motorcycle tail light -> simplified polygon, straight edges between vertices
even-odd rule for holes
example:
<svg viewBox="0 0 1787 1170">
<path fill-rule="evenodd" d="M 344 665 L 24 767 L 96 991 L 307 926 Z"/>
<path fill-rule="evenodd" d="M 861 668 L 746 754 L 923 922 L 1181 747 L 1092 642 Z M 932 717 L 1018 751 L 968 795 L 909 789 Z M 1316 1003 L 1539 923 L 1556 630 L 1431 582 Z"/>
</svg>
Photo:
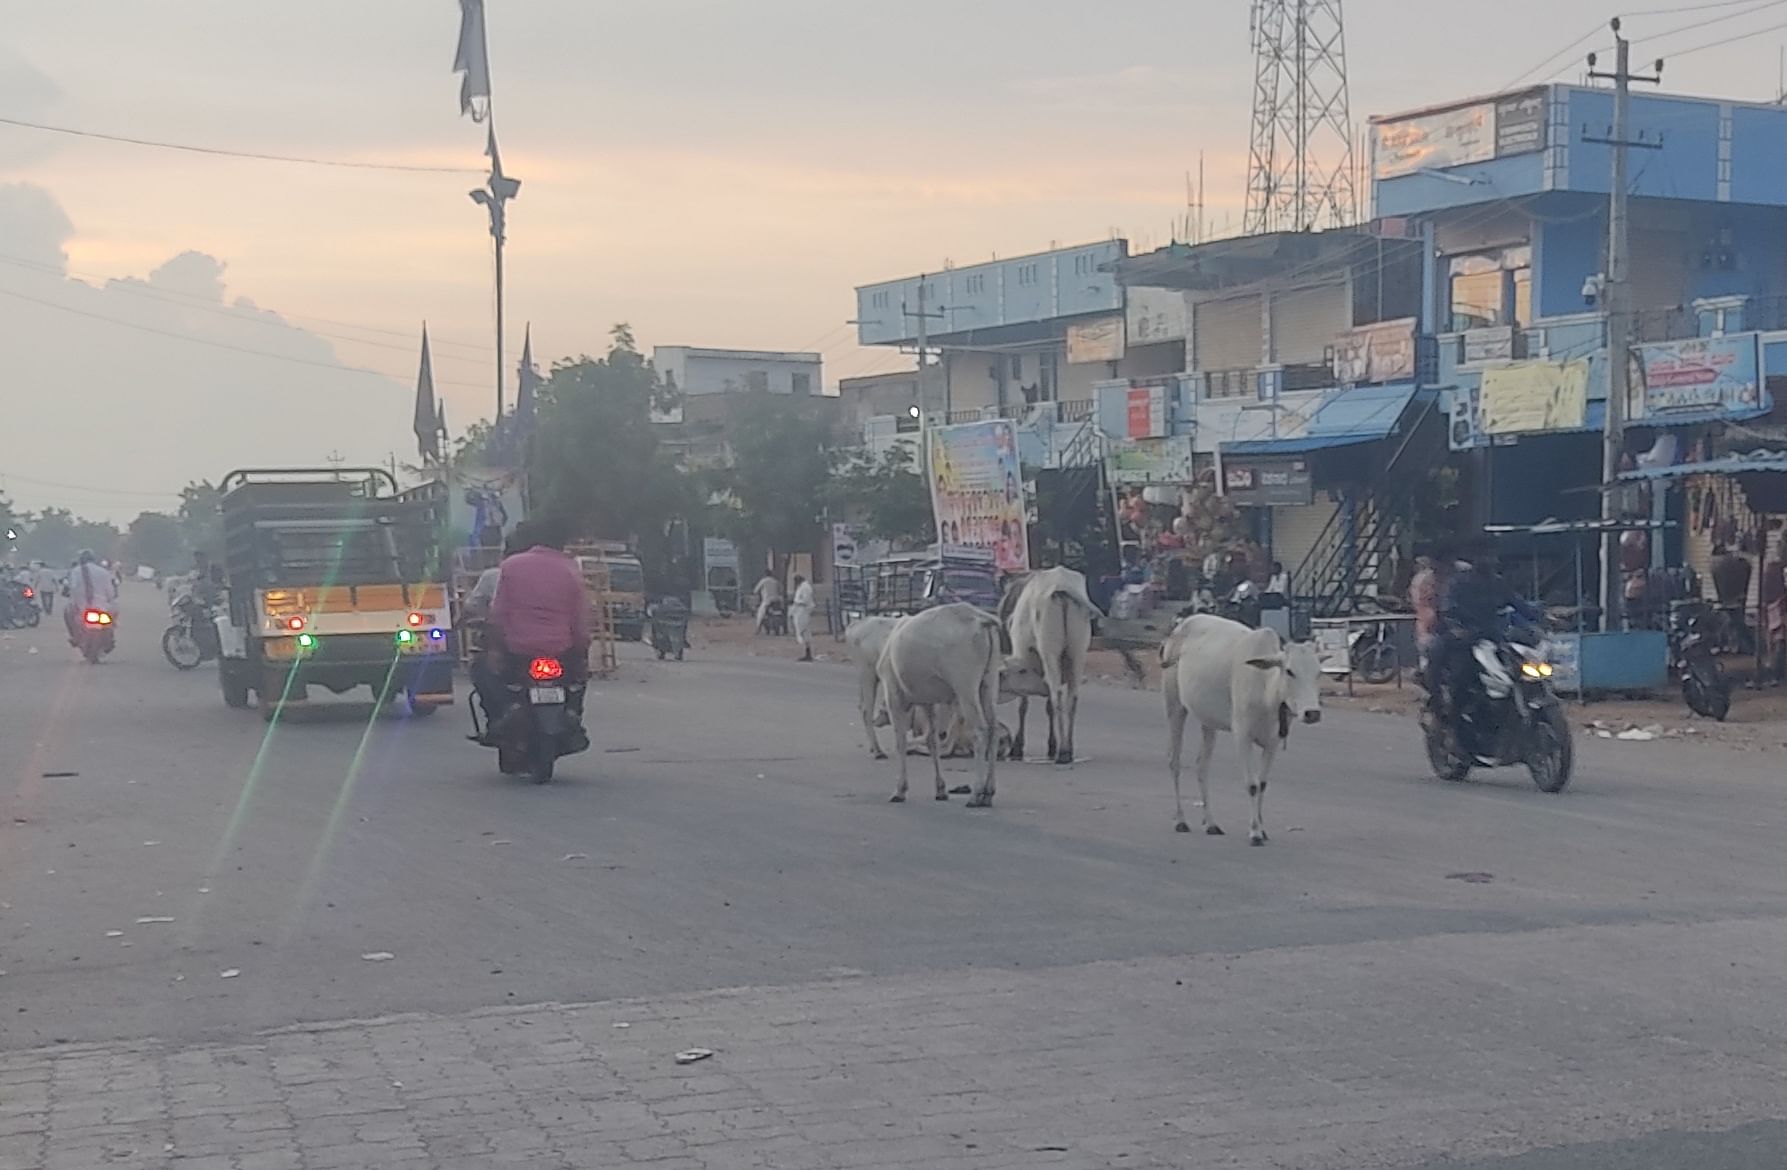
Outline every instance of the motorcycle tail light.
<svg viewBox="0 0 1787 1170">
<path fill-rule="evenodd" d="M 34 599 L 36 595 L 35 590 L 28 586 L 23 588 L 23 595 L 24 599 L 29 600 Z"/>
<path fill-rule="evenodd" d="M 83 619 L 86 624 L 93 625 L 111 624 L 111 616 L 105 612 L 94 609 L 90 609 L 83 612 Z"/>
<path fill-rule="evenodd" d="M 305 627 L 307 621 L 301 616 L 295 615 L 284 619 L 284 625 L 287 630 L 294 632 L 302 631 Z"/>
<path fill-rule="evenodd" d="M 532 660 L 529 669 L 530 678 L 536 681 L 549 681 L 561 679 L 564 674 L 563 664 L 559 659 L 546 657 L 539 657 Z"/>
</svg>

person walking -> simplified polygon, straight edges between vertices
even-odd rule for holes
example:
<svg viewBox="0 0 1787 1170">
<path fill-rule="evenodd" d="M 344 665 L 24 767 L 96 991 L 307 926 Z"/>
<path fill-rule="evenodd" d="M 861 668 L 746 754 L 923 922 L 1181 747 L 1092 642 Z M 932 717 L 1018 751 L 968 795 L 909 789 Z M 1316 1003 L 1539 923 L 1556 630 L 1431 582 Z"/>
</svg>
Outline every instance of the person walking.
<svg viewBox="0 0 1787 1170">
<path fill-rule="evenodd" d="M 793 632 L 803 651 L 799 661 L 813 662 L 811 634 L 811 624 L 815 601 L 812 585 L 801 574 L 794 577 L 794 591 L 789 611 Z"/>
<path fill-rule="evenodd" d="M 771 573 L 767 571 L 752 590 L 757 602 L 755 633 L 760 634 L 765 632 L 766 621 L 771 605 L 781 600 L 783 595 L 780 581 Z"/>
</svg>

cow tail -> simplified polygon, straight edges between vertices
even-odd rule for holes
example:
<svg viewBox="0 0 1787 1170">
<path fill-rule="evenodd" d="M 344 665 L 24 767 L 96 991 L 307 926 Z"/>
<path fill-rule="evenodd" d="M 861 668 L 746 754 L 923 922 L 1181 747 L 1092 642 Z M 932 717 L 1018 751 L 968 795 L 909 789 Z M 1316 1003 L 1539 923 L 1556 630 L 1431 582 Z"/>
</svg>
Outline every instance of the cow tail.
<svg viewBox="0 0 1787 1170">
<path fill-rule="evenodd" d="M 1069 641 L 1070 611 L 1077 602 L 1076 598 L 1066 591 L 1058 591 L 1053 596 L 1058 605 L 1057 611 L 1060 622 L 1060 631 L 1061 659 L 1059 666 L 1063 674 L 1067 673 L 1071 660 L 1068 648 Z"/>
</svg>

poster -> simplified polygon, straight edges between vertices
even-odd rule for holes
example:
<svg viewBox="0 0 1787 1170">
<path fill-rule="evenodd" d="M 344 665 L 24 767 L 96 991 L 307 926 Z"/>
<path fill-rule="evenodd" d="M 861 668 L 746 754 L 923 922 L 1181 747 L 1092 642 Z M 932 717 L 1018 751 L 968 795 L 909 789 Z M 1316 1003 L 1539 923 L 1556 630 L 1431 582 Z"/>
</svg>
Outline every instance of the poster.
<svg viewBox="0 0 1787 1170">
<path fill-rule="evenodd" d="M 1416 321 L 1412 318 L 1405 318 L 1356 328 L 1340 336 L 1333 347 L 1333 370 L 1336 380 L 1343 385 L 1377 384 L 1414 379 L 1415 369 Z"/>
<path fill-rule="evenodd" d="M 1756 334 L 1690 339 L 1642 345 L 1635 349 L 1633 398 L 1642 405 L 1642 418 L 1684 414 L 1726 415 L 1747 413 L 1765 407 L 1759 386 Z"/>
<path fill-rule="evenodd" d="M 1191 435 L 1112 442 L 1107 459 L 1107 473 L 1109 481 L 1113 486 L 1158 485 L 1174 485 L 1192 483 L 1195 478 L 1194 460 Z"/>
<path fill-rule="evenodd" d="M 859 547 L 856 534 L 849 524 L 834 522 L 831 527 L 832 539 L 832 561 L 834 566 L 849 566 L 859 563 Z"/>
<path fill-rule="evenodd" d="M 1121 361 L 1125 353 L 1125 319 L 1121 316 L 1107 316 L 1088 321 L 1071 323 L 1067 325 L 1065 343 L 1067 363 L 1074 364 Z"/>
<path fill-rule="evenodd" d="M 1482 430 L 1489 435 L 1532 433 L 1579 429 L 1585 424 L 1590 361 L 1579 359 L 1565 362 L 1529 361 L 1484 370 L 1481 390 Z"/>
<path fill-rule="evenodd" d="M 500 547 L 515 523 L 525 517 L 523 494 L 524 473 L 520 469 L 479 467 L 456 464 L 449 470 L 449 546 Z"/>
<path fill-rule="evenodd" d="M 1125 437 L 1131 439 L 1151 438 L 1165 435 L 1167 431 L 1166 412 L 1166 386 L 1162 384 L 1132 386 L 1126 392 L 1126 422 Z"/>
<path fill-rule="evenodd" d="M 1024 499 L 1015 427 L 1009 419 L 934 428 L 929 431 L 927 471 L 940 550 L 946 555 L 970 551 L 991 552 L 1001 571 L 1025 571 L 1029 568 Z"/>
<path fill-rule="evenodd" d="M 1374 178 L 1385 179 L 1429 169 L 1439 169 L 1494 158 L 1496 143 L 1494 121 L 1495 107 L 1491 102 L 1471 105 L 1373 124 Z"/>
</svg>

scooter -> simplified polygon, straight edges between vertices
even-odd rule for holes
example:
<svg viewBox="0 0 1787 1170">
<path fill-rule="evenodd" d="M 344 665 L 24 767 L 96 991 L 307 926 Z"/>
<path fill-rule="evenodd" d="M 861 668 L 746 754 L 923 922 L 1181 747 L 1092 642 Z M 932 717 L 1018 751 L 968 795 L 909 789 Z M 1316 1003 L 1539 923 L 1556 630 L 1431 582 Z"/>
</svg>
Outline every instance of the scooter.
<svg viewBox="0 0 1787 1170">
<path fill-rule="evenodd" d="M 103 656 L 110 654 L 115 647 L 115 617 L 110 611 L 89 607 L 83 611 L 81 624 L 75 642 L 88 664 L 97 664 Z"/>
<path fill-rule="evenodd" d="M 216 660 L 220 653 L 220 641 L 210 607 L 188 591 L 177 596 L 172 607 L 172 623 L 163 634 L 161 645 L 165 659 L 180 671 L 189 671 L 208 661 Z"/>
<path fill-rule="evenodd" d="M 506 775 L 528 775 L 537 783 L 551 782 L 558 758 L 588 750 L 590 742 L 582 723 L 586 682 L 567 679 L 564 661 L 561 657 L 541 656 L 513 661 L 500 684 L 508 705 L 494 716 L 483 710 L 475 691 L 468 699 L 475 741 L 497 749 L 499 770 Z"/>
</svg>

